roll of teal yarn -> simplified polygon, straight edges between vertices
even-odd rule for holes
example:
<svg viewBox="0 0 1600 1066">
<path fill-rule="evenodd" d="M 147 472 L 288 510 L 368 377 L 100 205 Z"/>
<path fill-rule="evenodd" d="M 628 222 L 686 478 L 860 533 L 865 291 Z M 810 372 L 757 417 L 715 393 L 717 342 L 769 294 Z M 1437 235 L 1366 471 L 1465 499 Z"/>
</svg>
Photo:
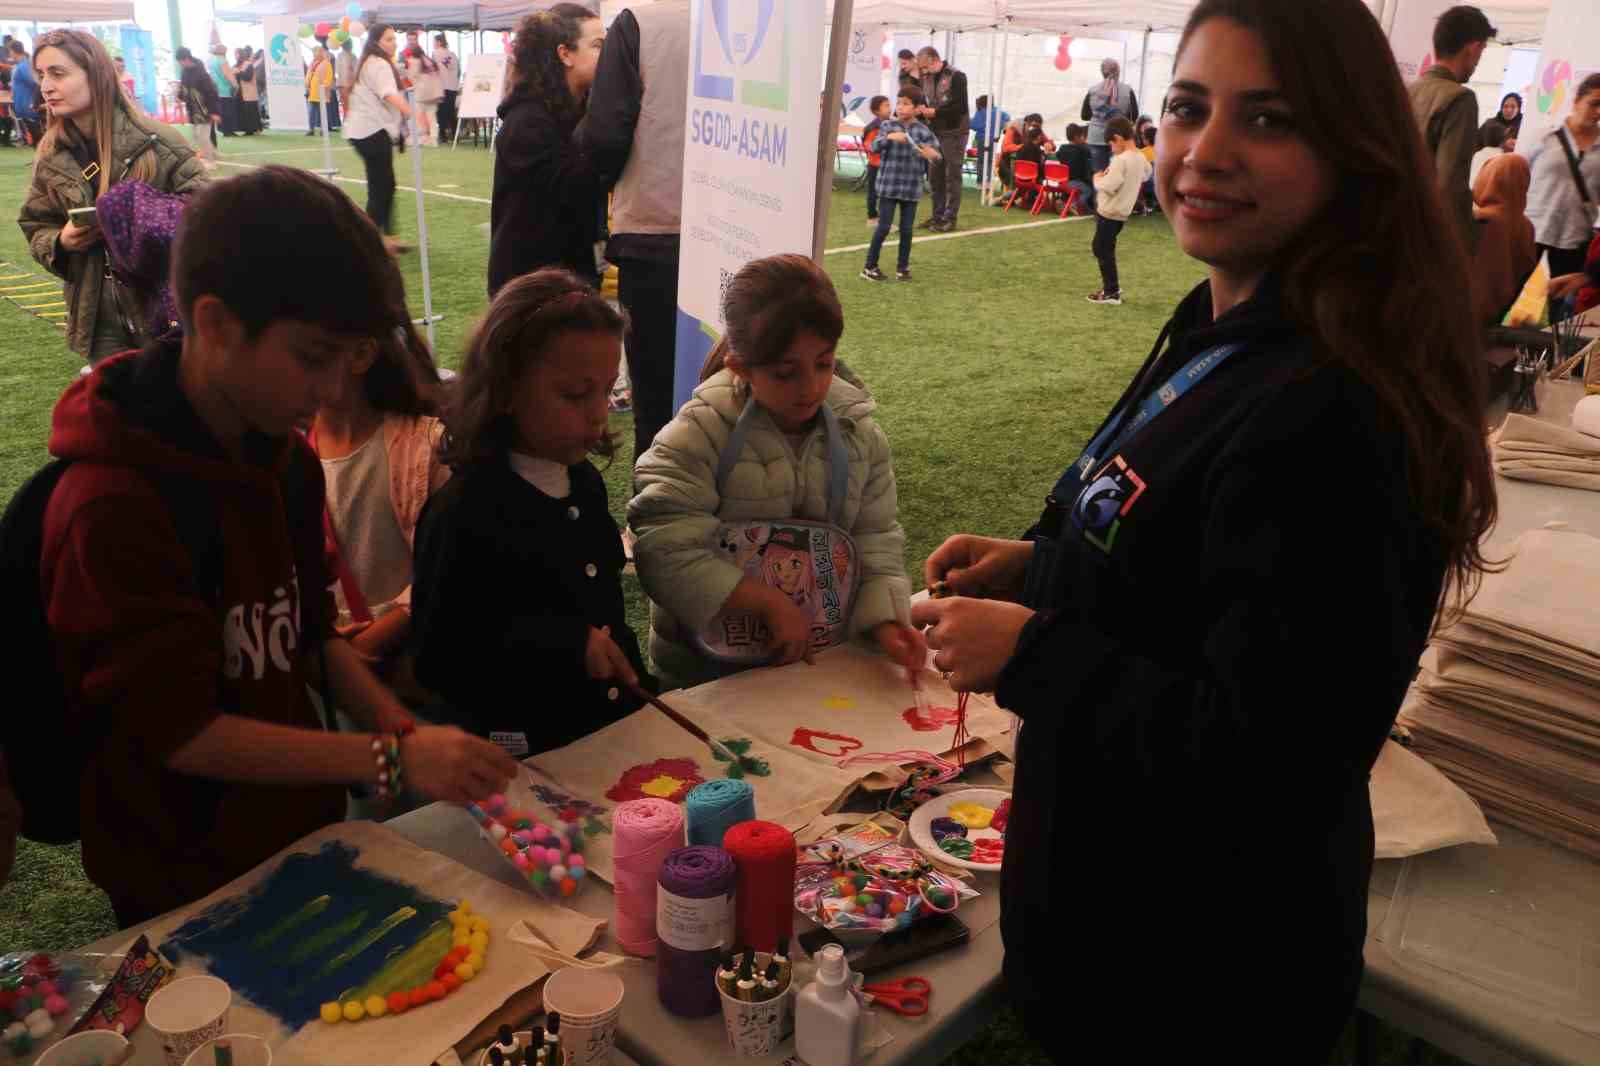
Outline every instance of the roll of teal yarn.
<svg viewBox="0 0 1600 1066">
<path fill-rule="evenodd" d="M 727 829 L 738 823 L 756 818 L 753 788 L 747 781 L 725 778 L 708 780 L 695 788 L 683 799 L 687 822 L 687 838 L 690 845 L 720 846 Z"/>
</svg>

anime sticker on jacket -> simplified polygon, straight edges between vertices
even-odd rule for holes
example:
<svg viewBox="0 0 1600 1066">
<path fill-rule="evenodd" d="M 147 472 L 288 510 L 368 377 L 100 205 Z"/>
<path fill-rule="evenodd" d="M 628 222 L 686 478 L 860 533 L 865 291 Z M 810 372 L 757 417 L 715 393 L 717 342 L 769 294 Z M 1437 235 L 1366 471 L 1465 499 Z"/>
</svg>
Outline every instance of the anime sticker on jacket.
<svg viewBox="0 0 1600 1066">
<path fill-rule="evenodd" d="M 780 589 L 799 608 L 811 624 L 813 650 L 819 650 L 844 641 L 858 584 L 855 544 L 847 533 L 825 523 L 792 521 L 785 524 L 745 523 L 719 526 L 712 541 L 718 554 L 743 572 L 746 579 Z M 770 636 L 764 619 L 752 614 L 723 612 L 696 638 L 705 653 L 720 661 L 742 665 L 755 665 L 771 658 Z"/>
</svg>

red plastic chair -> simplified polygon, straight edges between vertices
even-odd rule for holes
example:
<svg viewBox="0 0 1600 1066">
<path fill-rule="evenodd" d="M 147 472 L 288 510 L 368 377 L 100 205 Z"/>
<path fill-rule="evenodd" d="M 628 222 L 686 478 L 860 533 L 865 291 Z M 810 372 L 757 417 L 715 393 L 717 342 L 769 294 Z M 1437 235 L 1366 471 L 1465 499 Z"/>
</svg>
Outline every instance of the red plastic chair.
<svg viewBox="0 0 1600 1066">
<path fill-rule="evenodd" d="M 1069 186 L 1070 168 L 1064 163 L 1053 161 L 1045 161 L 1041 187 L 1044 195 L 1036 196 L 1032 211 L 1034 215 L 1038 214 L 1046 196 L 1064 200 L 1064 205 L 1059 217 L 1066 218 L 1076 202 L 1077 190 Z"/>
<path fill-rule="evenodd" d="M 1043 187 L 1040 181 L 1038 165 L 1030 161 L 1014 160 L 1012 167 L 1013 187 L 1003 213 L 1008 213 L 1017 196 L 1025 190 L 1031 190 L 1035 195 L 1035 212 L 1038 202 L 1042 199 Z"/>
</svg>

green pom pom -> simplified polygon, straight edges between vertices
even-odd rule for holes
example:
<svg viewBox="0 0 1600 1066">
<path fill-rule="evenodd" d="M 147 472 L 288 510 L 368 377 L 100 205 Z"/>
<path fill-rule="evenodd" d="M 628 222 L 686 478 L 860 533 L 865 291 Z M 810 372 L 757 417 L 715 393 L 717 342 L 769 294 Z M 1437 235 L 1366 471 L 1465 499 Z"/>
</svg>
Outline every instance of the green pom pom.
<svg viewBox="0 0 1600 1066">
<path fill-rule="evenodd" d="M 543 870 L 536 869 L 530 872 L 529 877 L 532 883 L 541 887 L 547 884 L 549 880 L 548 874 Z"/>
<path fill-rule="evenodd" d="M 863 873 L 855 875 L 854 882 L 857 889 L 865 889 L 870 882 L 869 876 Z"/>
<path fill-rule="evenodd" d="M 875 902 L 874 897 L 867 893 L 863 892 L 856 897 L 857 904 L 863 907 L 868 906 Z"/>
</svg>

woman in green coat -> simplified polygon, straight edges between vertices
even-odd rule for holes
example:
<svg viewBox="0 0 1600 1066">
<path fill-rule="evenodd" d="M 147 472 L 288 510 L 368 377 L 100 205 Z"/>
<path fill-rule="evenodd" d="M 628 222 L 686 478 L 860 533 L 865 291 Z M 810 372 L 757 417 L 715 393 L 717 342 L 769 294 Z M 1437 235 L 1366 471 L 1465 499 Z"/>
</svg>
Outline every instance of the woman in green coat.
<svg viewBox="0 0 1600 1066">
<path fill-rule="evenodd" d="M 93 364 L 110 355 L 142 344 L 139 296 L 110 278 L 101 232 L 91 216 L 70 214 L 75 209 L 88 208 L 116 183 L 127 180 L 144 182 L 161 192 L 181 195 L 195 190 L 204 179 L 204 168 L 186 144 L 171 130 L 130 110 L 108 53 L 96 38 L 79 30 L 54 30 L 39 37 L 33 58 L 49 120 L 35 158 L 33 182 L 18 220 L 35 260 L 64 279 L 69 346 Z"/>
</svg>

